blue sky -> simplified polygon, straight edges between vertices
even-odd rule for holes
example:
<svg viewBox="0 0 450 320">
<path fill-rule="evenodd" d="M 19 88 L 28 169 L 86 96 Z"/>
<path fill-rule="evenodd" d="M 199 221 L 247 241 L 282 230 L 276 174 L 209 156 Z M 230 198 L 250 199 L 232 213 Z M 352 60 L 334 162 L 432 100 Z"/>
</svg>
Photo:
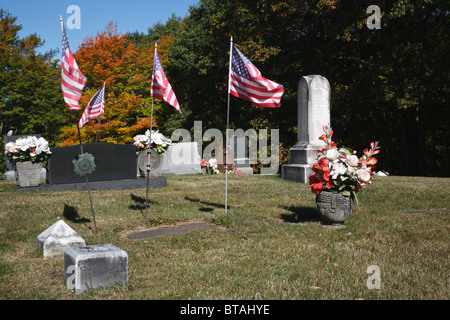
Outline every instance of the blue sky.
<svg viewBox="0 0 450 320">
<path fill-rule="evenodd" d="M 23 37 L 34 33 L 38 34 L 41 39 L 45 40 L 45 45 L 37 50 L 42 53 L 52 49 L 61 49 L 62 38 L 60 20 L 61 14 L 65 26 L 71 50 L 75 52 L 86 37 L 95 35 L 103 30 L 109 21 L 116 22 L 120 33 L 137 31 L 147 33 L 148 28 L 159 22 L 165 23 L 173 13 L 178 17 L 186 17 L 189 7 L 197 4 L 199 0 L 165 0 L 161 1 L 153 0 L 0 0 L 0 7 L 10 12 L 12 16 L 17 16 L 16 24 L 23 26 L 18 36 Z M 75 5 L 80 8 L 80 29 L 68 29 L 68 21 L 73 14 L 73 10 L 67 13 L 68 6 Z"/>
</svg>

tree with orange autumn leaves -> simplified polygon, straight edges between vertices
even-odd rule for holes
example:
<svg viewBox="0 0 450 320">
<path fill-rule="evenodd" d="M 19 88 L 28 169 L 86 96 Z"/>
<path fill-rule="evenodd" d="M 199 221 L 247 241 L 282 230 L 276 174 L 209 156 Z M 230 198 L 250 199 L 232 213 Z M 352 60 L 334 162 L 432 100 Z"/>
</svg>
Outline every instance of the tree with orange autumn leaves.
<svg viewBox="0 0 450 320">
<path fill-rule="evenodd" d="M 154 53 L 154 46 L 145 47 L 136 45 L 130 42 L 126 35 L 117 32 L 117 25 L 110 22 L 103 32 L 99 32 L 95 37 L 87 37 L 74 55 L 78 65 L 87 79 L 80 105 L 82 106 L 81 112 L 75 112 L 73 125 L 64 128 L 59 146 L 65 146 L 79 143 L 77 124 L 82 112 L 94 94 L 105 84 L 105 114 L 98 119 L 92 120 L 85 124 L 80 130 L 82 142 L 96 142 L 97 130 L 99 130 L 98 141 L 113 143 L 133 143 L 133 136 L 141 133 L 150 127 L 151 105 L 150 90 Z M 167 62 L 167 52 L 173 41 L 171 35 L 162 35 L 158 45 L 158 53 L 163 67 Z M 154 115 L 163 103 L 155 98 L 154 103 Z M 153 128 L 158 129 L 158 122 L 155 116 L 153 118 Z"/>
</svg>

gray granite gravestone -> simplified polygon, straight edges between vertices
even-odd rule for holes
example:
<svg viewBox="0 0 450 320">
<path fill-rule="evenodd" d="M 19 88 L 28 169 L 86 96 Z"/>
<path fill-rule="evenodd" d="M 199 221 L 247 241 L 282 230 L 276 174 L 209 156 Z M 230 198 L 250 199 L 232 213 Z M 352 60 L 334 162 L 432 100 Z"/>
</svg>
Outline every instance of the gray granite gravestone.
<svg viewBox="0 0 450 320">
<path fill-rule="evenodd" d="M 330 125 L 330 85 L 326 78 L 319 75 L 311 75 L 302 77 L 299 83 L 298 90 L 298 142 L 289 152 L 290 159 L 288 164 L 282 166 L 282 178 L 288 180 L 303 183 L 307 183 L 312 172 L 311 167 L 313 163 L 317 161 L 317 150 L 324 147 L 324 142 L 318 139 L 324 133 L 322 127 L 325 125 Z"/>
<path fill-rule="evenodd" d="M 173 143 L 168 149 L 162 156 L 162 163 L 160 171 L 160 174 L 165 175 L 195 174 L 201 172 L 201 159 L 200 155 L 198 151 L 198 146 L 196 142 L 182 142 L 180 143 Z"/>
<path fill-rule="evenodd" d="M 82 246 L 69 248 L 64 251 L 64 281 L 68 288 L 74 290 L 76 294 L 80 294 L 90 288 L 104 288 L 120 284 L 128 283 L 128 256 L 125 251 L 111 244 L 105 244 L 103 245 L 98 245 Z"/>
<path fill-rule="evenodd" d="M 250 162 L 248 148 L 248 137 L 235 137 L 231 139 L 230 145 L 232 146 L 234 157 L 234 167 L 240 171 L 245 174 L 253 174 L 253 170 L 250 165 Z"/>
</svg>

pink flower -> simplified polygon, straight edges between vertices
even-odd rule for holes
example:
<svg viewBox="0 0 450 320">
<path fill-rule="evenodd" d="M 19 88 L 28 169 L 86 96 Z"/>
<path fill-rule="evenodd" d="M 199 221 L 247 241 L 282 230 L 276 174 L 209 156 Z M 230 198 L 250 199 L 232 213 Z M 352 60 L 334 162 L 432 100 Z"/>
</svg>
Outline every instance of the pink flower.
<svg viewBox="0 0 450 320">
<path fill-rule="evenodd" d="M 12 154 L 17 152 L 16 146 L 14 142 L 8 142 L 5 146 L 5 152 L 9 154 Z"/>
</svg>

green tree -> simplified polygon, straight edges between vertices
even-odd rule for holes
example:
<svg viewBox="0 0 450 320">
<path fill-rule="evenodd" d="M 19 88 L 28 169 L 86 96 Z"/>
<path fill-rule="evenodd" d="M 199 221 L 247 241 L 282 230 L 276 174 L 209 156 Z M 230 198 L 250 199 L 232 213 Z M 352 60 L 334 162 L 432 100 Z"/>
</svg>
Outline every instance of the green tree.
<svg viewBox="0 0 450 320">
<path fill-rule="evenodd" d="M 224 128 L 225 123 L 228 73 L 229 41 L 231 34 L 237 46 L 260 70 L 264 76 L 286 86 L 280 110 L 266 110 L 253 107 L 249 103 L 231 98 L 231 126 L 244 128 L 255 127 L 280 128 L 281 143 L 289 149 L 296 142 L 297 86 L 301 76 L 313 74 L 324 75 L 330 82 L 332 94 L 331 124 L 335 130 L 337 142 L 358 150 L 372 141 L 379 140 L 382 147 L 378 167 L 395 174 L 412 175 L 449 175 L 448 162 L 449 129 L 445 114 L 449 99 L 449 63 L 447 58 L 450 48 L 448 36 L 449 14 L 447 2 L 439 0 L 412 0 L 380 1 L 376 4 L 381 8 L 381 30 L 370 30 L 366 24 L 369 14 L 365 11 L 373 2 L 352 0 L 284 1 L 203 0 L 190 10 L 190 14 L 183 22 L 170 50 L 168 71 L 178 76 L 174 80 L 180 100 L 191 113 L 186 120 L 186 126 L 192 125 L 193 120 L 203 120 L 206 126 Z"/>
<path fill-rule="evenodd" d="M 17 18 L 12 16 L 6 11 L 1 8 L 0 13 L 0 137 L 0 142 L 3 142 L 3 138 L 11 129 L 14 134 L 29 134 L 38 133 L 43 135 L 53 147 L 61 126 L 67 123 L 69 115 L 64 109 L 62 97 L 60 93 L 60 69 L 55 61 L 51 60 L 55 52 L 51 51 L 45 54 L 37 54 L 35 50 L 44 43 L 35 33 L 24 38 L 20 38 L 18 34 L 22 27 L 16 24 Z M 2 147 L 1 152 L 5 152 Z"/>
<path fill-rule="evenodd" d="M 126 34 L 118 34 L 116 25 L 109 23 L 103 32 L 99 32 L 95 37 L 86 38 L 74 55 L 78 65 L 88 80 L 81 101 L 83 108 L 87 105 L 91 98 L 102 86 L 105 81 L 105 114 L 100 117 L 100 124 L 96 121 L 90 121 L 80 130 L 83 142 L 95 141 L 97 137 L 97 128 L 99 128 L 98 141 L 114 143 L 132 143 L 135 135 L 145 132 L 150 126 L 151 107 L 150 89 L 154 52 L 154 43 L 150 46 L 143 45 L 136 41 L 136 46 Z M 61 136 L 63 140 L 60 144 L 61 146 L 74 144 L 78 143 L 77 121 L 65 128 Z M 172 36 L 161 34 L 159 41 L 158 51 L 161 62 L 164 66 L 167 61 L 166 53 L 172 42 Z M 154 106 L 153 128 L 158 130 L 160 122 L 158 109 L 162 109 L 163 102 L 155 99 Z"/>
</svg>

